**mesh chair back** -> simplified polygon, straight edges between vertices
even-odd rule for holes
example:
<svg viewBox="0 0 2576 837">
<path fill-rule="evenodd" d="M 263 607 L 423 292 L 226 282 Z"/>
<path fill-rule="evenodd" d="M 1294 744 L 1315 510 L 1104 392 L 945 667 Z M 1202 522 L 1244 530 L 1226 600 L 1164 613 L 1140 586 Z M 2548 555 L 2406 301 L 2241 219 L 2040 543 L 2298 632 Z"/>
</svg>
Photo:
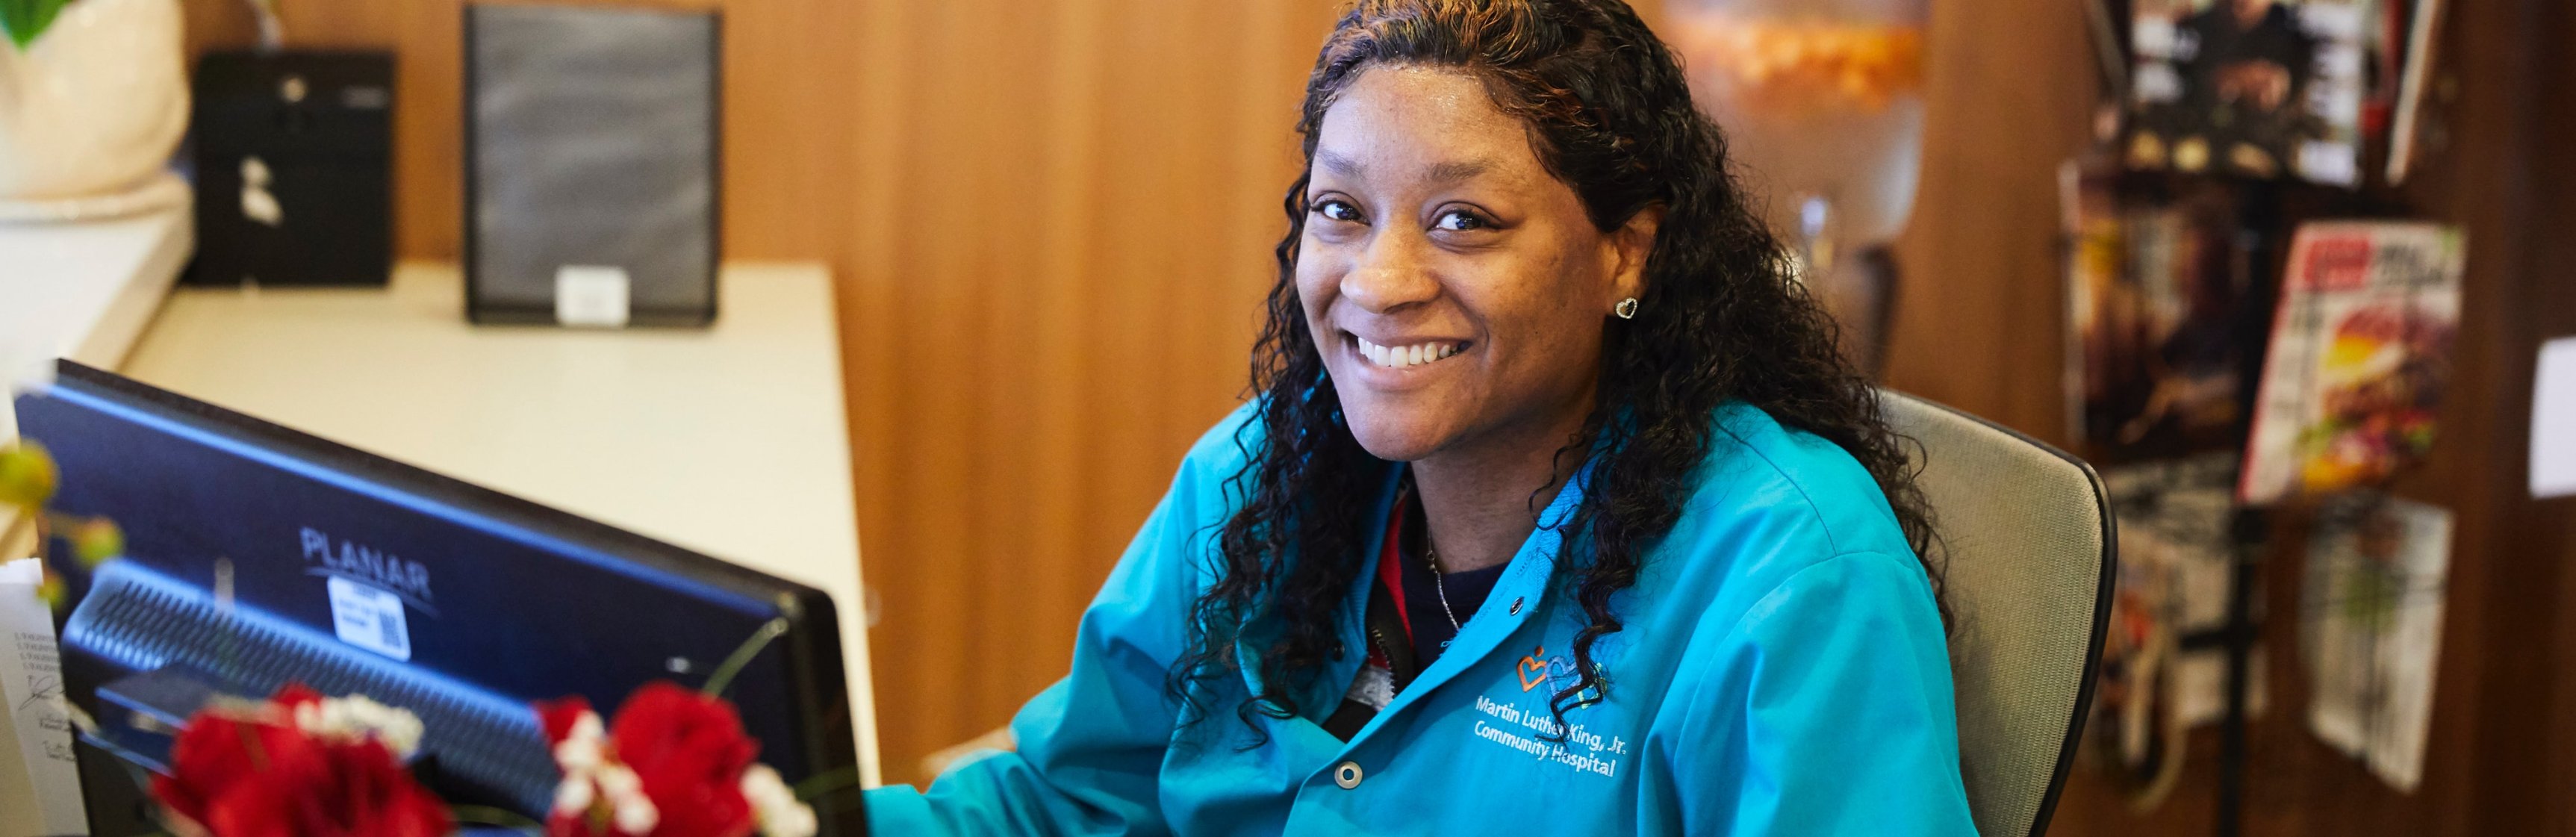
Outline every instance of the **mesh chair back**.
<svg viewBox="0 0 2576 837">
<path fill-rule="evenodd" d="M 1900 393 L 1881 391 L 1881 412 L 1894 430 L 1920 444 L 1908 451 L 1921 470 L 1917 483 L 1932 509 L 1946 558 L 1944 597 L 1952 617 L 1950 642 L 1964 779 L 1973 816 L 1983 837 L 2018 837 L 2043 833 L 2074 753 L 2085 707 L 2089 704 L 2109 608 L 2116 544 L 2103 486 L 2091 466 L 2061 451 L 1970 415 Z"/>
</svg>

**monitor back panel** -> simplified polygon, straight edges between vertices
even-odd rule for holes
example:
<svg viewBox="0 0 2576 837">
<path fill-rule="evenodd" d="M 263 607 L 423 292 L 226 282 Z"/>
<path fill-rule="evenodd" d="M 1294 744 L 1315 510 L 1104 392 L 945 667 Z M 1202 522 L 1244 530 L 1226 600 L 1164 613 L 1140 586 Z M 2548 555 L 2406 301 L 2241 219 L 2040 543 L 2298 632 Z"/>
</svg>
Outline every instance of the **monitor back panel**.
<svg viewBox="0 0 2576 837">
<path fill-rule="evenodd" d="M 69 364 L 55 387 L 17 401 L 21 432 L 47 447 L 62 468 L 58 512 L 114 518 L 127 532 L 127 556 L 72 584 L 82 599 L 64 633 L 68 685 L 74 700 L 95 712 L 96 690 L 114 678 L 173 665 L 209 672 L 230 689 L 256 693 L 299 681 L 333 694 L 361 692 L 420 713 L 430 729 L 425 747 L 469 794 L 526 811 L 543 809 L 554 775 L 527 702 L 579 694 L 607 713 L 636 688 L 658 678 L 696 687 L 757 629 L 784 616 L 791 629 L 747 666 L 728 691 L 769 762 L 791 781 L 856 764 L 833 605 L 820 591 Z"/>
</svg>

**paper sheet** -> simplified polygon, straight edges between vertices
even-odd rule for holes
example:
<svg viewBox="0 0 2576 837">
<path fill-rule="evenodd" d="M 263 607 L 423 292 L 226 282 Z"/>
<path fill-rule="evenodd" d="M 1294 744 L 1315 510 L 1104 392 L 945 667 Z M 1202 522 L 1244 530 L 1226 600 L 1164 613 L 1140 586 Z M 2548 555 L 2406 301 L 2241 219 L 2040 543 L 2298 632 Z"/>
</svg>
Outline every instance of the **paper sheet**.
<svg viewBox="0 0 2576 837">
<path fill-rule="evenodd" d="M 6 715 L 1 744 L 15 745 L 1 749 L 0 786 L 0 819 L 0 837 L 88 834 L 67 712 L 51 613 L 36 595 L 41 565 L 33 558 L 0 564 L 0 708 Z"/>
<path fill-rule="evenodd" d="M 2535 379 L 2530 445 L 2530 484 L 2534 498 L 2547 498 L 2576 494 L 2576 336 L 2546 341 L 2540 350 Z"/>
</svg>

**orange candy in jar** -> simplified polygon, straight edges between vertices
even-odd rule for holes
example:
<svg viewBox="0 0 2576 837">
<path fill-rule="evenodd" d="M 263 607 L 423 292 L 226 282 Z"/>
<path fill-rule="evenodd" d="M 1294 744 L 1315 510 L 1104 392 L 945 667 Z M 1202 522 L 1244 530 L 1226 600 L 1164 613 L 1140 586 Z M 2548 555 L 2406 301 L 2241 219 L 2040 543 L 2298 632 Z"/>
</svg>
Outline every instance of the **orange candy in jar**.
<svg viewBox="0 0 2576 837">
<path fill-rule="evenodd" d="M 1747 19 L 1720 13 L 1680 15 L 1675 21 L 1675 46 L 1688 56 L 1705 63 L 1690 70 L 1716 86 L 1733 107 L 1769 111 L 1837 108 L 1873 111 L 1884 109 L 1898 97 L 1917 94 L 1922 78 L 1922 31 L 1917 26 L 1809 20 Z"/>
</svg>

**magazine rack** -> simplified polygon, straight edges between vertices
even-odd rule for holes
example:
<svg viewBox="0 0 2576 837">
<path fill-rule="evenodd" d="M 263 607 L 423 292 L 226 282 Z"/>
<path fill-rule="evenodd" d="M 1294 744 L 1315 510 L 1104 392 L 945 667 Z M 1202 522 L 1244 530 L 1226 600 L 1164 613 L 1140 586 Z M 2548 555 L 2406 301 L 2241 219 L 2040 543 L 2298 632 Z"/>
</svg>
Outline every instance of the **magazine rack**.
<svg viewBox="0 0 2576 837">
<path fill-rule="evenodd" d="M 2229 280 L 2242 287 L 2227 303 L 2261 316 L 2226 316 L 2202 325 L 2238 344 L 2242 356 L 2227 360 L 2239 368 L 2236 404 L 2257 405 L 2275 309 L 2286 302 L 2280 292 L 2293 233 L 2305 222 L 2330 218 L 2403 218 L 2406 206 L 2390 190 L 2376 185 L 2358 190 L 2284 182 L 2170 173 L 2128 173 L 2110 176 L 2105 186 L 2120 199 L 2146 198 L 2146 206 L 2173 208 L 2197 206 L 2225 216 L 2222 221 L 2198 216 L 2186 222 L 2207 227 L 2180 233 L 2205 238 L 2168 247 L 2198 259 L 2193 247 L 2223 249 Z M 2214 627 L 2191 626 L 2193 632 L 2172 637 L 2171 648 L 2178 652 L 2218 650 L 2224 661 L 2213 833 L 2225 837 L 2241 834 L 2249 753 L 2248 722 L 2253 653 L 2264 628 L 2254 602 L 2257 575 L 2273 543 L 2274 524 L 2307 516 L 2315 498 L 2288 500 L 2275 508 L 2233 501 L 2223 516 L 2224 536 L 2205 540 L 2211 552 L 2225 552 L 2225 618 Z M 2178 462 L 2187 453 L 2243 448 L 2251 435 L 2252 410 L 2244 410 L 2227 429 L 2184 431 L 2142 445 L 2108 437 L 2100 415 L 2080 416 L 2090 459 L 2116 463 Z M 2114 497 L 2123 508 L 2155 508 L 2166 488 L 2145 488 L 2135 497 Z M 2093 257 L 2080 229 L 2071 231 L 2070 269 L 2081 270 L 2072 260 Z M 2382 492 L 2400 475 L 2391 474 L 2353 489 L 2360 492 Z M 2173 282 L 2209 280 L 2177 274 L 2166 278 Z M 2122 213 L 2138 206 L 2119 202 Z"/>
</svg>

